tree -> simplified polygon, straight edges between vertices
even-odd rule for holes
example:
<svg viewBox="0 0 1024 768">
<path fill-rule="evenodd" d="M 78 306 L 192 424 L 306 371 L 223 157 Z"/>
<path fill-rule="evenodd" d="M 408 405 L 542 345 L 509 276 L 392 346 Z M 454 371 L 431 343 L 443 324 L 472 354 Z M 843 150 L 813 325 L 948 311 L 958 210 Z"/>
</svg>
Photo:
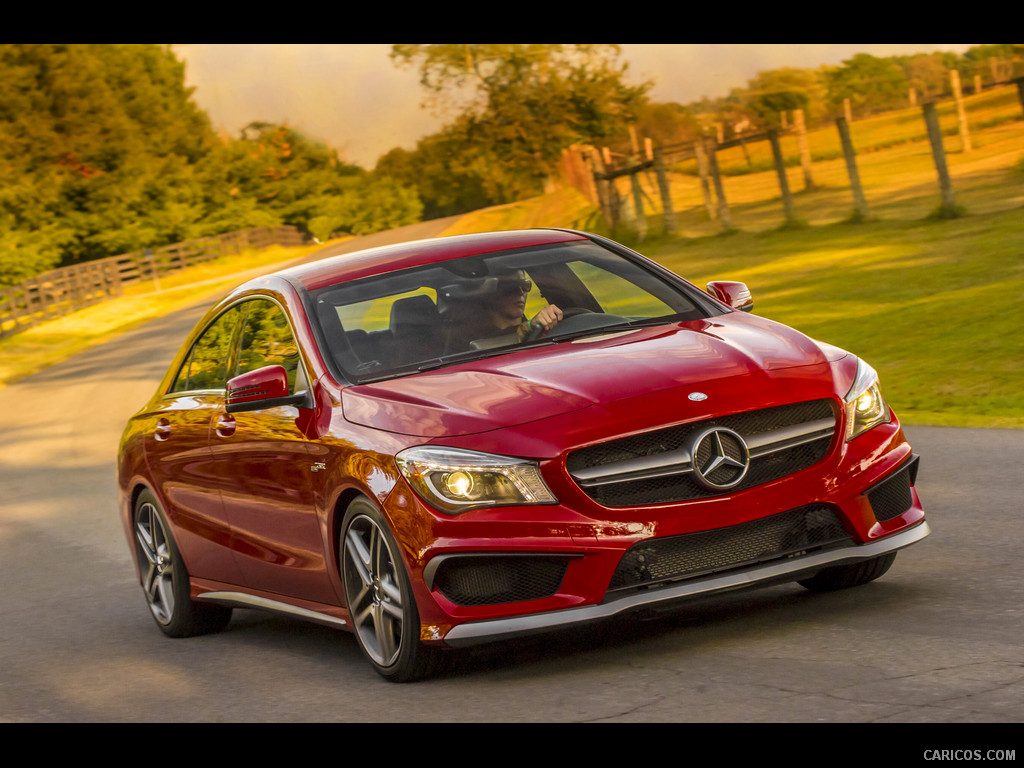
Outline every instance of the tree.
<svg viewBox="0 0 1024 768">
<path fill-rule="evenodd" d="M 403 185 L 392 179 L 384 178 L 361 184 L 342 193 L 321 198 L 308 224 L 309 231 L 320 240 L 325 240 L 337 231 L 355 234 L 366 234 L 419 222 L 422 212 L 422 206 L 414 188 Z"/>
<path fill-rule="evenodd" d="M 829 102 L 838 107 L 848 98 L 852 107 L 857 110 L 871 112 L 899 106 L 905 102 L 908 89 L 907 78 L 899 64 L 891 58 L 880 58 L 867 54 L 857 54 L 851 59 L 844 61 L 842 67 L 826 69 Z"/>
<path fill-rule="evenodd" d="M 193 172 L 193 163 L 204 155 L 214 138 L 205 115 L 195 107 L 183 82 L 183 68 L 166 46 L 98 44 L 4 44 L 0 48 L 0 185 L 7 192 L 0 196 L 0 212 L 10 235 L 20 242 L 35 242 L 35 252 L 63 262 L 100 257 L 188 237 L 202 213 L 201 191 Z"/>
<path fill-rule="evenodd" d="M 422 208 L 409 190 L 381 184 L 360 168 L 340 162 L 334 149 L 310 140 L 286 126 L 253 122 L 237 140 L 215 136 L 206 115 L 191 101 L 191 90 L 184 85 L 184 67 L 168 46 L 145 44 L 4 44 L 0 46 L 0 283 L 12 283 L 61 264 L 115 255 L 250 227 L 292 224 L 303 229 L 331 214 L 345 199 L 344 229 L 363 231 L 416 220 Z"/>
<path fill-rule="evenodd" d="M 334 230 L 361 234 L 418 221 L 422 208 L 414 193 L 389 180 L 375 179 L 359 167 L 341 162 L 334 149 L 305 137 L 291 127 L 256 121 L 243 129 L 241 137 L 224 145 L 211 160 L 207 199 L 215 223 L 220 228 L 231 218 L 234 228 L 283 224 L 297 226 L 324 240 Z"/>
<path fill-rule="evenodd" d="M 638 135 L 651 138 L 655 144 L 662 146 L 694 140 L 701 134 L 700 127 L 697 119 L 689 108 L 674 102 L 648 103 L 638 107 L 636 128 Z"/>
<path fill-rule="evenodd" d="M 374 170 L 374 176 L 378 178 L 390 178 L 408 188 L 416 191 L 422 207 L 422 216 L 427 220 L 483 208 L 495 202 L 485 189 L 482 178 L 472 171 L 457 137 L 448 132 L 442 131 L 419 140 L 414 151 L 395 148 L 380 158 Z"/>
<path fill-rule="evenodd" d="M 961 74 L 967 77 L 981 75 L 986 82 L 1005 82 L 1013 78 L 1024 76 L 1024 44 L 987 44 L 973 46 L 965 52 L 962 58 L 963 68 Z"/>
<path fill-rule="evenodd" d="M 428 104 L 448 103 L 455 117 L 443 132 L 445 138 L 431 147 L 458 148 L 460 172 L 479 177 L 479 185 L 494 202 L 504 202 L 538 192 L 560 157 L 562 150 L 572 143 L 596 141 L 622 133 L 643 101 L 650 84 L 629 85 L 624 81 L 627 65 L 618 63 L 619 48 L 613 45 L 521 44 L 395 44 L 391 56 L 399 66 L 418 66 L 421 83 L 428 92 Z"/>
<path fill-rule="evenodd" d="M 931 54 L 921 54 L 903 58 L 902 65 L 908 81 L 908 86 L 914 88 L 921 101 L 929 101 L 942 96 L 948 95 L 951 89 L 949 70 L 953 68 L 951 64 L 943 54 L 935 53 Z"/>
<path fill-rule="evenodd" d="M 780 122 L 779 112 L 802 109 L 808 122 L 815 121 L 827 114 L 827 88 L 822 70 L 791 68 L 781 68 L 759 72 L 756 77 L 748 81 L 747 103 L 761 124 L 776 125 Z"/>
</svg>

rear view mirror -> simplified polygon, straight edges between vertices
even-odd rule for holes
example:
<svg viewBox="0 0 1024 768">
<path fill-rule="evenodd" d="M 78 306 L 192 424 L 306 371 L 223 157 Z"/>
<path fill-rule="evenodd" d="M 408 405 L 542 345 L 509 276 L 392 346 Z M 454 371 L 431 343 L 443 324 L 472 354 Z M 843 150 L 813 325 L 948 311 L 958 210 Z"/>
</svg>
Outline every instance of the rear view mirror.
<svg viewBox="0 0 1024 768">
<path fill-rule="evenodd" d="M 304 404 L 308 394 L 304 392 L 289 395 L 287 371 L 280 365 L 271 365 L 251 371 L 227 381 L 227 395 L 225 411 L 230 412 L 250 411 L 286 405 L 298 406 Z"/>
<path fill-rule="evenodd" d="M 707 284 L 707 292 L 733 309 L 748 312 L 753 310 L 753 301 L 751 293 L 747 286 L 743 282 L 721 281 L 712 281 Z"/>
</svg>

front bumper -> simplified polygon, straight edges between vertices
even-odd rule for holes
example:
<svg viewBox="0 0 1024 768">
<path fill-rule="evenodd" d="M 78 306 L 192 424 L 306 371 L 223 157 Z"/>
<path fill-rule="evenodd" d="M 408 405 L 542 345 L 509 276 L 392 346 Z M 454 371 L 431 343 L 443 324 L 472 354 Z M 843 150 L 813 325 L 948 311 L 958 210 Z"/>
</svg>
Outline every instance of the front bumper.
<svg viewBox="0 0 1024 768">
<path fill-rule="evenodd" d="M 793 474 L 713 498 L 637 507 L 608 508 L 587 497 L 557 463 L 547 477 L 562 503 L 555 506 L 482 511 L 450 518 L 430 515 L 407 486 L 390 498 L 392 521 L 433 519 L 429 534 L 415 542 L 410 529 L 399 533 L 410 544 L 408 564 L 416 594 L 424 642 L 460 647 L 606 619 L 628 611 L 666 606 L 684 599 L 805 578 L 826 567 L 865 561 L 904 548 L 930 534 L 915 487 L 918 463 L 896 422 L 872 429 L 872 439 L 849 442 L 834 441 L 827 457 Z"/>
<path fill-rule="evenodd" d="M 728 591 L 794 580 L 824 567 L 861 561 L 896 551 L 924 539 L 930 532 L 928 524 L 922 521 L 909 530 L 866 544 L 839 550 L 814 554 L 731 573 L 695 580 L 640 592 L 627 593 L 606 600 L 598 604 L 582 606 L 551 612 L 464 623 L 452 628 L 445 637 L 446 644 L 453 647 L 463 647 L 607 619 L 628 611 L 659 606 L 675 601 Z"/>
</svg>

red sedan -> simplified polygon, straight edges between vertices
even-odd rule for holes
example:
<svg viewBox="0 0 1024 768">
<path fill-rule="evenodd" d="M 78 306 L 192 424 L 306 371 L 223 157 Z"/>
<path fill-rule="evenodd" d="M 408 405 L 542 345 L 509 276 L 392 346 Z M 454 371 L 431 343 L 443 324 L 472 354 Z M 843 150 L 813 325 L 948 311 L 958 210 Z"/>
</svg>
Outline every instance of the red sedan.
<svg viewBox="0 0 1024 768">
<path fill-rule="evenodd" d="M 412 680 L 430 673 L 447 649 L 559 628 L 725 590 L 789 580 L 816 591 L 860 585 L 886 573 L 897 552 L 930 532 L 915 487 L 917 461 L 869 366 L 849 353 L 749 313 L 753 303 L 743 283 L 715 282 L 703 291 L 649 260 L 605 238 L 567 230 L 527 230 L 433 239 L 335 257 L 249 281 L 214 306 L 186 340 L 152 399 L 128 422 L 118 463 L 121 514 L 150 610 L 163 632 L 176 638 L 224 628 L 235 606 L 274 610 L 353 630 L 368 660 L 388 680 Z"/>
</svg>

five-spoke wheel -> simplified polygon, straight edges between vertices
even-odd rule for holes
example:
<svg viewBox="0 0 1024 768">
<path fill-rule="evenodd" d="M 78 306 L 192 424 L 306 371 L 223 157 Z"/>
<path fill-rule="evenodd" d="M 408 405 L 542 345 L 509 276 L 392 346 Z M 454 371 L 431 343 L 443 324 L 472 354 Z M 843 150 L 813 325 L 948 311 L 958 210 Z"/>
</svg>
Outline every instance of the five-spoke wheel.
<svg viewBox="0 0 1024 768">
<path fill-rule="evenodd" d="M 363 652 L 382 676 L 394 681 L 409 681 L 423 677 L 433 670 L 439 653 L 422 645 L 419 638 L 419 618 L 409 581 L 398 548 L 381 515 L 369 501 L 361 498 L 351 502 L 342 525 L 340 545 L 341 570 L 347 606 L 353 629 Z"/>
<path fill-rule="evenodd" d="M 218 631 L 224 628 L 230 620 L 232 609 L 221 606 L 195 603 L 190 596 L 189 575 L 175 545 L 170 526 L 155 497 L 147 490 L 139 495 L 134 508 L 134 524 L 135 546 L 141 583 L 150 610 L 157 624 L 164 633 L 172 637 L 184 637 Z"/>
<path fill-rule="evenodd" d="M 168 534 L 155 504 L 152 500 L 140 500 L 135 517 L 135 533 L 142 585 L 151 611 L 158 624 L 166 626 L 173 620 L 175 606 L 174 566 L 171 554 Z"/>
</svg>

